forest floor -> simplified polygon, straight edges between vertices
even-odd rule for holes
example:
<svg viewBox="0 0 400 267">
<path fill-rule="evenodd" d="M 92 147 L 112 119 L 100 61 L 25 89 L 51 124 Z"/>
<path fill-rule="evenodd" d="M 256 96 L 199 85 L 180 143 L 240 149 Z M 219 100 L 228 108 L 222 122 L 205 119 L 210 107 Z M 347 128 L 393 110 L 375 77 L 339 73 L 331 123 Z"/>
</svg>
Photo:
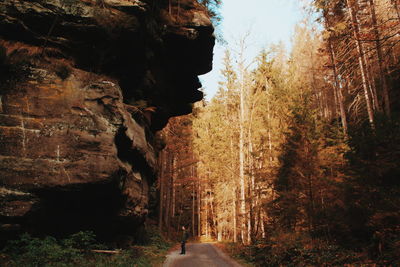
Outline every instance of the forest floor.
<svg viewBox="0 0 400 267">
<path fill-rule="evenodd" d="M 242 266 L 230 258 L 224 253 L 219 249 L 211 243 L 190 243 L 186 245 L 186 255 L 180 255 L 180 248 L 170 252 L 167 256 L 167 258 L 162 267 L 194 267 L 192 266 L 201 267 L 240 267 Z"/>
</svg>

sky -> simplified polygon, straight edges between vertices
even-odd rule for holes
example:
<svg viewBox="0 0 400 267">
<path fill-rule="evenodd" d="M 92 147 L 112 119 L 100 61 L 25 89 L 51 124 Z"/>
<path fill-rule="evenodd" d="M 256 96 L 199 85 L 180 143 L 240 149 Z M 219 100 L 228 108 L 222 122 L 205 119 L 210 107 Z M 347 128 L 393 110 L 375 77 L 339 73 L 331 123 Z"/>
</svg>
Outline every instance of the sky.
<svg viewBox="0 0 400 267">
<path fill-rule="evenodd" d="M 222 67 L 222 60 L 225 49 L 233 49 L 238 40 L 248 32 L 250 34 L 247 42 L 248 46 L 245 55 L 246 59 L 250 62 L 262 49 L 267 48 L 270 44 L 282 41 L 289 49 L 292 35 L 295 25 L 302 19 L 301 0 L 224 0 L 222 5 L 221 12 L 223 19 L 219 29 L 227 43 L 225 46 L 217 42 L 214 51 L 213 70 L 207 74 L 200 77 L 206 96 L 207 100 L 211 99 L 215 94 L 218 88 L 218 83 L 221 79 L 220 70 Z"/>
</svg>

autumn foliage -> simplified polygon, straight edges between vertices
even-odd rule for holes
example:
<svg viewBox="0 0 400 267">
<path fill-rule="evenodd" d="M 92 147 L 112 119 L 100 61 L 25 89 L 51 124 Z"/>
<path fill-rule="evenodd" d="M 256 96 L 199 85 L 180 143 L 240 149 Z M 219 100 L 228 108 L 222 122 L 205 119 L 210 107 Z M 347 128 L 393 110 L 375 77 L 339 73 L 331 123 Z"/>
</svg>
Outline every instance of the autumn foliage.
<svg viewBox="0 0 400 267">
<path fill-rule="evenodd" d="M 260 53 L 252 65 L 245 60 L 246 38 L 242 38 L 233 52 L 226 51 L 218 94 L 210 101 L 196 104 L 193 115 L 182 120 L 173 120 L 170 127 L 177 127 L 188 133 L 180 139 L 169 138 L 166 143 L 190 142 L 185 148 L 176 150 L 177 157 L 184 155 L 185 160 L 193 159 L 195 169 L 184 176 L 193 178 L 192 185 L 186 189 L 187 201 L 195 203 L 190 210 L 197 230 L 192 233 L 223 241 L 230 241 L 236 243 L 228 248 L 233 254 L 240 255 L 258 266 L 326 266 L 352 264 L 364 264 L 397 265 L 400 260 L 400 215 L 399 211 L 400 143 L 399 97 L 400 13 L 397 1 L 381 0 L 337 0 L 329 1 L 315 0 L 310 7 L 314 14 L 296 27 L 291 51 L 287 52 L 282 44 L 272 45 Z"/>
</svg>

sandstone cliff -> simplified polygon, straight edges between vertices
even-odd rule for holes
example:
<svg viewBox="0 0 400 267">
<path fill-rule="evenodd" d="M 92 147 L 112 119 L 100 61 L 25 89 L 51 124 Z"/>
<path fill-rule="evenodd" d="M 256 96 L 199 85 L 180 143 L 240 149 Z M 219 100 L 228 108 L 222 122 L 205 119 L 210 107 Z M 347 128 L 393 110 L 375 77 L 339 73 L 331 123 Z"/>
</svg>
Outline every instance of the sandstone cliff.
<svg viewBox="0 0 400 267">
<path fill-rule="evenodd" d="M 142 223 L 148 211 L 149 187 L 155 178 L 157 155 L 160 145 L 154 134 L 164 127 L 170 117 L 191 113 L 191 103 L 202 99 L 202 93 L 196 89 L 201 86 L 197 76 L 211 70 L 212 52 L 214 43 L 213 28 L 204 8 L 194 0 L 181 0 L 178 7 L 174 1 L 150 0 L 2 0 L 0 5 L 0 234 L 3 239 L 23 231 L 41 234 L 63 234 L 85 229 L 91 229 L 112 235 L 131 233 Z"/>
</svg>

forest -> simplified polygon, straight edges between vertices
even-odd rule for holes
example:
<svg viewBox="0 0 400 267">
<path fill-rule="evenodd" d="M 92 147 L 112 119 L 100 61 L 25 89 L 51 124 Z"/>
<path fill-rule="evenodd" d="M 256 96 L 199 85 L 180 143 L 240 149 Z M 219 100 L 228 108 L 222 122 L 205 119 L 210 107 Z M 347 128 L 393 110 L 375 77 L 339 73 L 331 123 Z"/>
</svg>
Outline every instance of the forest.
<svg viewBox="0 0 400 267">
<path fill-rule="evenodd" d="M 0 0 L 0 266 L 152 266 L 263 266 L 400 266 L 400 0 L 123 0 Z M 273 23 L 261 24 L 261 30 L 240 33 L 239 27 L 233 27 L 235 40 L 228 39 L 229 31 L 225 27 L 228 14 L 243 25 L 256 16 L 272 17 Z M 273 35 L 273 29 L 286 33 L 288 40 L 267 42 L 250 57 L 255 41 L 263 42 L 263 35 Z M 221 74 L 212 96 L 204 75 L 213 71 Z M 303 7 L 298 23 L 290 7 Z M 279 24 L 295 26 L 291 32 Z"/>
<path fill-rule="evenodd" d="M 238 38 L 237 47 L 227 47 L 218 92 L 211 100 L 196 103 L 192 114 L 172 119 L 160 134 L 167 144 L 159 157 L 159 174 L 157 188 L 159 195 L 158 227 L 172 237 L 183 225 L 188 226 L 192 235 L 204 239 L 224 242 L 228 251 L 245 259 L 255 266 L 396 266 L 400 263 L 400 160 L 400 90 L 399 83 L 400 59 L 400 3 L 396 0 L 313 0 L 307 9 L 308 15 L 295 29 L 290 51 L 281 43 L 274 44 L 263 50 L 250 63 L 244 55 L 248 45 L 248 34 Z"/>
</svg>

